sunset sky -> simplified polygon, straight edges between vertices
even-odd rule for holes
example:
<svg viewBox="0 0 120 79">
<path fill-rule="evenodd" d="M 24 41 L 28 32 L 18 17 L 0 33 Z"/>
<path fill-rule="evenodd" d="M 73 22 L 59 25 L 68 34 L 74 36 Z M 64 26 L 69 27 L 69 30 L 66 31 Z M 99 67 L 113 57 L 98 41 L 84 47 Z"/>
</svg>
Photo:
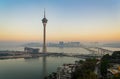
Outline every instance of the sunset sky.
<svg viewBox="0 0 120 79">
<path fill-rule="evenodd" d="M 43 31 L 42 19 L 43 17 L 44 7 L 46 10 L 46 18 L 48 19 L 47 28 L 47 41 L 95 41 L 120 41 L 120 0 L 0 0 L 0 41 L 42 41 Z"/>
</svg>

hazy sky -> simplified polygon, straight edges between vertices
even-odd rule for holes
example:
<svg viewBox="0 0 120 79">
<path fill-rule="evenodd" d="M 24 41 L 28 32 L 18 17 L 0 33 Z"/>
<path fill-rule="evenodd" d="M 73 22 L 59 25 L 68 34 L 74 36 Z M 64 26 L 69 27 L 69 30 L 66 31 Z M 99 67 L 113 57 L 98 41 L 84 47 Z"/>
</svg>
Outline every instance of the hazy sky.
<svg viewBox="0 0 120 79">
<path fill-rule="evenodd" d="M 41 21 L 43 17 L 43 12 L 45 7 L 46 9 L 46 16 L 48 20 L 47 27 L 47 41 L 62 41 L 60 40 L 67 41 L 120 41 L 120 0 L 0 0 L 0 41 L 42 41 L 43 31 L 43 26 Z"/>
</svg>

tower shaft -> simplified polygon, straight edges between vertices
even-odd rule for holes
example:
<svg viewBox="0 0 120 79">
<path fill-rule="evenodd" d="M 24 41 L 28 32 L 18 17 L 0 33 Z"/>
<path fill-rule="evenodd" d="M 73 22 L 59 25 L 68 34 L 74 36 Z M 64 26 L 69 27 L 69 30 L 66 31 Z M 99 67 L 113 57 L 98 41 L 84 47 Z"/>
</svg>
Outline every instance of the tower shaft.
<svg viewBox="0 0 120 79">
<path fill-rule="evenodd" d="M 43 53 L 47 52 L 46 45 L 46 23 L 43 23 L 44 28 L 43 29 Z"/>
</svg>

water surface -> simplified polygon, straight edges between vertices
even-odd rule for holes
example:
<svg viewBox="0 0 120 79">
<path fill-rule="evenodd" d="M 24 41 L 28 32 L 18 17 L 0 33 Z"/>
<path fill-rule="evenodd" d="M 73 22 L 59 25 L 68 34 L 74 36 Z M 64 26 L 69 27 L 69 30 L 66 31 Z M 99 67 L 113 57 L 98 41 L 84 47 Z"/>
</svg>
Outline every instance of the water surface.
<svg viewBox="0 0 120 79">
<path fill-rule="evenodd" d="M 40 57 L 40 58 L 24 59 L 23 58 L 19 59 L 10 59 L 0 60 L 0 79 L 43 79 L 43 76 L 48 75 L 50 73 L 55 72 L 58 66 L 60 66 L 65 63 L 74 63 L 74 61 L 79 60 L 78 58 L 68 57 Z"/>
</svg>

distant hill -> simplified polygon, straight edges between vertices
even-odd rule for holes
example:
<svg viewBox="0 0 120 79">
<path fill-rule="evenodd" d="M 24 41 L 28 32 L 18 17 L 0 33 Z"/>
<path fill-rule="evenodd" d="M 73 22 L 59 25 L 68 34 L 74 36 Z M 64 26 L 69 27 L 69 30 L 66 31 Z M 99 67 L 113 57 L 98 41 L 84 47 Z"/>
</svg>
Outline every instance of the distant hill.
<svg viewBox="0 0 120 79">
<path fill-rule="evenodd" d="M 112 43 L 104 44 L 103 46 L 107 47 L 111 47 L 120 48 L 120 42 L 116 43 Z"/>
</svg>

